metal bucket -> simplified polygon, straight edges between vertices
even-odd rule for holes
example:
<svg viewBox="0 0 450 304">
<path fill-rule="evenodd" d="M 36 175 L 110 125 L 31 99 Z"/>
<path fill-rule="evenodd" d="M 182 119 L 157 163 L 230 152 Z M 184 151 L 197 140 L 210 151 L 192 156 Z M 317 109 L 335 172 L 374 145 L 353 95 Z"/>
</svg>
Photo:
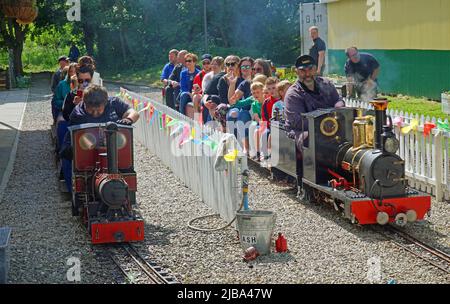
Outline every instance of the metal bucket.
<svg viewBox="0 0 450 304">
<path fill-rule="evenodd" d="M 252 246 L 256 248 L 260 255 L 270 254 L 271 241 L 276 217 L 273 211 L 250 210 L 248 211 L 237 211 L 237 224 L 241 245 L 244 250 Z"/>
</svg>

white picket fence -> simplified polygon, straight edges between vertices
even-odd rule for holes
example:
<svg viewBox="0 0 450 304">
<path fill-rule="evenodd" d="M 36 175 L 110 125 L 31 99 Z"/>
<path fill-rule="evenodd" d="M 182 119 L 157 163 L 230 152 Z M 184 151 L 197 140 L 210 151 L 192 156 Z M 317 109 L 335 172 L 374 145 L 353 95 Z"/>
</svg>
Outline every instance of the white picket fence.
<svg viewBox="0 0 450 304">
<path fill-rule="evenodd" d="M 131 98 L 139 100 L 138 110 L 143 110 L 144 102 L 152 104 L 155 112 L 153 122 L 148 120 L 148 112 L 142 112 L 141 118 L 135 125 L 135 137 L 142 145 L 160 158 L 163 163 L 171 169 L 176 176 L 180 178 L 191 191 L 198 195 L 201 200 L 228 222 L 233 219 L 242 201 L 242 173 L 247 167 L 245 158 L 239 156 L 236 162 L 227 162 L 225 171 L 215 171 L 215 159 L 216 153 L 204 144 L 195 144 L 192 140 L 179 147 L 179 136 L 172 136 L 170 131 L 176 127 L 161 128 L 159 124 L 159 115 L 163 114 L 190 126 L 196 130 L 196 136 L 199 140 L 206 135 L 218 144 L 224 134 L 217 130 L 204 126 L 184 115 L 154 100 L 121 88 L 121 92 L 128 94 Z M 198 214 L 191 214 L 192 218 Z"/>
<path fill-rule="evenodd" d="M 387 113 L 394 119 L 401 116 L 405 125 L 409 125 L 412 120 L 416 119 L 419 123 L 418 129 L 407 134 L 402 133 L 399 126 L 395 126 L 395 133 L 400 142 L 400 148 L 397 153 L 405 162 L 406 175 L 409 181 L 409 185 L 417 189 L 436 196 L 436 201 L 450 200 L 450 161 L 449 157 L 450 145 L 450 132 L 436 128 L 431 131 L 430 135 L 426 136 L 423 133 L 423 126 L 425 122 L 430 122 L 437 124 L 438 120 L 434 117 L 425 117 L 422 115 L 395 110 L 388 109 Z M 373 107 L 368 103 L 353 99 L 345 99 L 346 106 L 351 107 L 356 107 L 368 109 Z"/>
</svg>

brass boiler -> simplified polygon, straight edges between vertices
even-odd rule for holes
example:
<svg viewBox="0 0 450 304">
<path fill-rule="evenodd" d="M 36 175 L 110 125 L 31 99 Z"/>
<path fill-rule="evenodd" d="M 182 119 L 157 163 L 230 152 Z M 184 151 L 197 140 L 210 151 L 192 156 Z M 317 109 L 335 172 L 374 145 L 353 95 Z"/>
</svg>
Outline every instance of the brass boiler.
<svg viewBox="0 0 450 304">
<path fill-rule="evenodd" d="M 362 110 L 357 110 L 358 115 L 353 122 L 353 151 L 359 150 L 363 148 L 374 148 L 374 116 L 369 115 L 367 116 L 362 116 Z"/>
</svg>

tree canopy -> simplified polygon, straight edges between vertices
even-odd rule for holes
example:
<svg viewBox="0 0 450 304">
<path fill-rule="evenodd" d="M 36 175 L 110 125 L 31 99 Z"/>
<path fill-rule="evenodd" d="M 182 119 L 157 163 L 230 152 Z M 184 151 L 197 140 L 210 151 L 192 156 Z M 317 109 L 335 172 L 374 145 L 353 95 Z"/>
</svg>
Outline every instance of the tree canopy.
<svg viewBox="0 0 450 304">
<path fill-rule="evenodd" d="M 198 53 L 204 52 L 204 0 L 99 0 L 81 1 L 81 22 L 69 22 L 66 17 L 67 12 L 70 7 L 65 0 L 38 0 L 39 15 L 33 26 L 32 39 L 39 39 L 39 35 L 52 29 L 54 35 L 65 34 L 59 38 L 63 44 L 73 40 L 87 53 L 95 57 L 100 69 L 136 69 L 143 65 L 148 66 L 158 64 L 166 60 L 168 50 L 173 48 L 186 49 Z M 298 0 L 206 0 L 207 8 L 208 44 L 210 53 L 223 56 L 232 53 L 242 56 L 264 57 L 280 64 L 292 64 L 299 52 L 299 31 Z M 67 28 L 70 28 L 70 37 L 67 37 Z"/>
</svg>

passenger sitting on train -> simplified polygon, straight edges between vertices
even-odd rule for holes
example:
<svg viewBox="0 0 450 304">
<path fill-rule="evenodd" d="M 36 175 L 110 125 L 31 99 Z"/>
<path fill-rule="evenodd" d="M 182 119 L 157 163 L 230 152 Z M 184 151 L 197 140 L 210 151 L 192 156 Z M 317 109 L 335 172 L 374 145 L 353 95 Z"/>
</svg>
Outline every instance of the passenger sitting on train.
<svg viewBox="0 0 450 304">
<path fill-rule="evenodd" d="M 261 119 L 261 111 L 262 105 L 264 101 L 264 84 L 260 82 L 253 82 L 251 86 L 251 96 L 243 100 L 238 101 L 233 105 L 231 105 L 227 115 L 227 123 L 230 125 L 227 127 L 231 127 L 238 132 L 234 132 L 238 139 L 239 140 L 244 139 L 244 145 L 247 154 L 250 152 L 248 144 L 246 142 L 248 137 L 248 133 L 249 123 L 252 119 L 258 126 Z M 250 109 L 252 113 L 251 119 L 247 119 L 241 114 L 246 113 L 250 116 L 250 113 L 245 109 Z M 257 153 L 255 158 L 259 159 L 259 147 L 257 147 Z M 245 137 L 243 139 L 242 134 L 244 130 Z M 231 128 L 229 131 L 231 132 Z"/>
<path fill-rule="evenodd" d="M 91 56 L 83 56 L 79 58 L 78 62 L 78 66 L 81 66 L 79 67 L 86 65 L 91 66 L 94 71 L 92 78 L 92 83 L 98 85 L 102 86 L 103 85 L 102 80 L 100 77 L 100 75 L 97 71 L 96 73 L 96 64 L 94 60 Z"/>
<path fill-rule="evenodd" d="M 82 102 L 83 96 L 83 90 L 88 87 L 92 80 L 93 75 L 94 71 L 93 67 L 89 65 L 85 65 L 83 66 L 79 66 L 76 73 L 77 78 L 78 82 L 78 86 L 76 90 L 72 90 L 65 98 L 62 111 L 64 119 L 68 121 L 71 114 L 76 105 Z"/>
<path fill-rule="evenodd" d="M 284 80 L 280 82 L 278 82 L 276 87 L 280 98 L 273 106 L 272 111 L 272 120 L 280 121 L 284 121 L 285 120 L 284 107 L 284 101 L 287 91 L 292 84 L 288 80 Z"/>
<path fill-rule="evenodd" d="M 255 143 L 258 151 L 261 151 L 259 156 L 257 152 L 257 161 L 261 161 L 269 159 L 270 155 L 270 143 L 269 139 L 270 131 L 270 121 L 272 117 L 272 112 L 273 106 L 280 98 L 276 86 L 279 81 L 276 77 L 270 77 L 266 80 L 265 87 L 265 99 L 261 109 L 261 122 L 259 127 L 255 131 Z"/>
<path fill-rule="evenodd" d="M 198 59 L 197 55 L 189 53 L 185 56 L 185 61 L 186 69 L 183 70 L 180 75 L 180 99 L 179 112 L 185 115 L 186 113 L 186 107 L 189 102 L 192 102 L 193 92 L 196 94 L 201 94 L 201 89 L 198 85 L 194 87 L 194 79 L 200 71 L 196 66 Z"/>
<path fill-rule="evenodd" d="M 77 63 L 72 63 L 67 67 L 67 72 L 64 79 L 60 82 L 56 88 L 55 95 L 55 102 L 54 104 L 57 111 L 57 120 L 56 124 L 57 136 L 57 151 L 59 151 L 60 144 L 61 144 L 64 138 L 64 135 L 67 129 L 67 123 L 64 119 L 61 112 L 62 112 L 63 104 L 66 97 L 71 91 L 71 81 L 72 77 L 76 75 Z"/>
<path fill-rule="evenodd" d="M 193 82 L 192 95 L 192 99 L 195 113 L 200 113 L 201 107 L 201 103 L 200 103 L 203 93 L 203 91 L 206 87 L 203 86 L 203 81 L 207 73 L 208 74 L 211 70 L 211 66 L 212 56 L 208 54 L 204 54 L 203 56 L 202 54 L 202 69 L 195 77 Z"/>
<path fill-rule="evenodd" d="M 297 149 L 299 152 L 304 142 L 308 136 L 308 131 L 307 121 L 302 118 L 301 114 L 314 111 L 321 108 L 345 107 L 345 105 L 333 84 L 330 80 L 316 75 L 317 69 L 314 59 L 308 55 L 304 55 L 297 58 L 295 65 L 297 69 L 298 80 L 288 89 L 285 98 L 286 127 L 290 137 L 295 138 Z M 303 172 L 297 172 L 299 176 L 303 176 Z M 299 160 L 301 160 L 301 154 L 298 154 Z M 302 166 L 297 166 L 297 168 L 302 168 Z"/>
</svg>

